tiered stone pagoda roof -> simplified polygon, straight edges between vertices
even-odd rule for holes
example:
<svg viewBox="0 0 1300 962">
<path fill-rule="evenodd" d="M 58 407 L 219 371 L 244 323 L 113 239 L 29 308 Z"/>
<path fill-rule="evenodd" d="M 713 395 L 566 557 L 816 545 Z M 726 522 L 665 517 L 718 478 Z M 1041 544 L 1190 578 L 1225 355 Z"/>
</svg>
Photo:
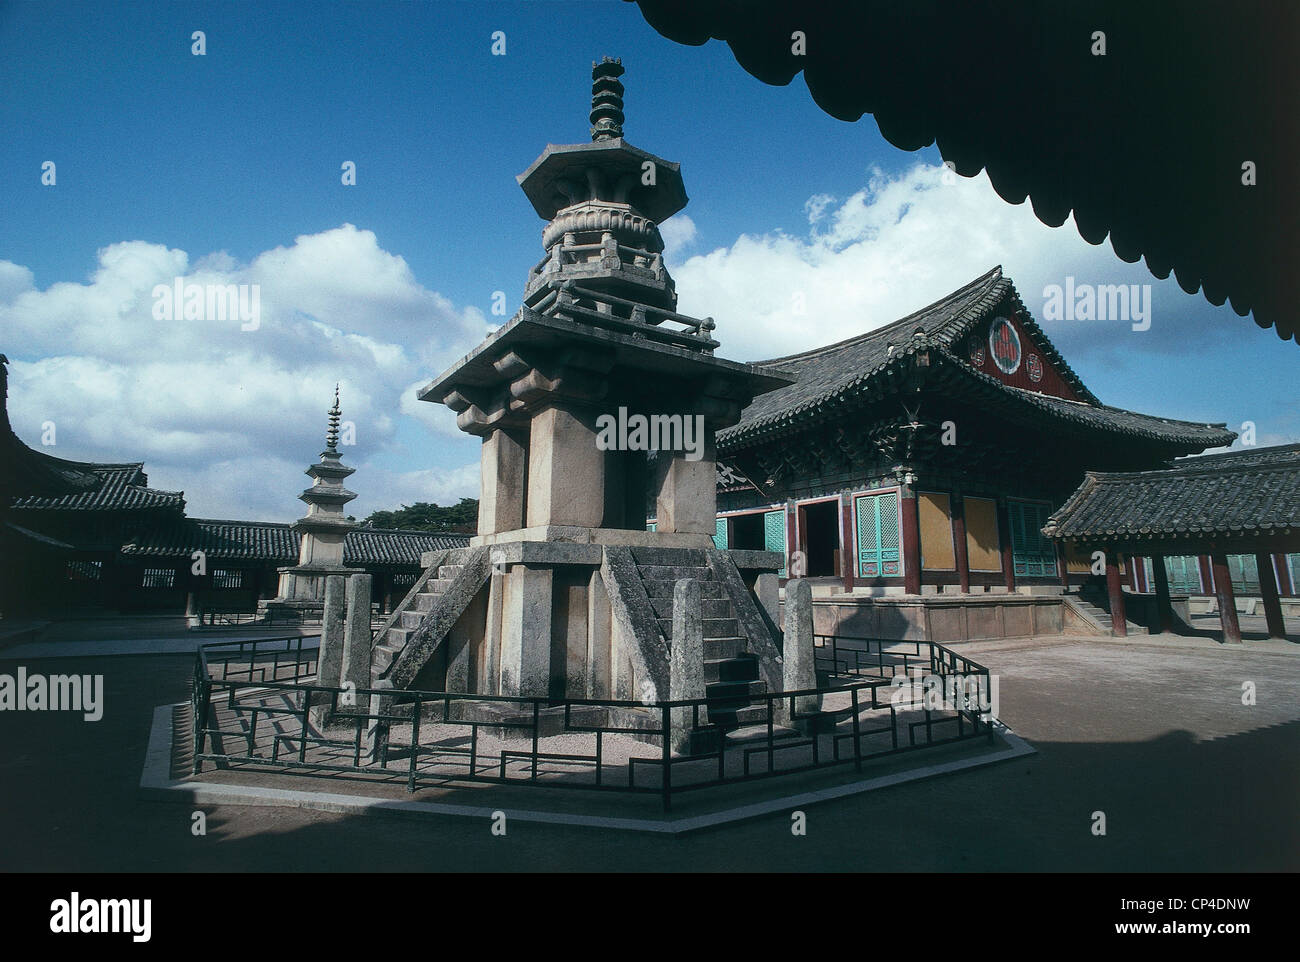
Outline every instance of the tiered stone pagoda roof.
<svg viewBox="0 0 1300 962">
<path fill-rule="evenodd" d="M 719 452 L 738 450 L 794 431 L 842 412 L 854 401 L 898 392 L 915 356 L 925 352 L 932 368 L 943 368 L 939 375 L 985 408 L 1040 421 L 1049 419 L 1095 431 L 1182 445 L 1188 452 L 1228 444 L 1235 436 L 1221 424 L 1206 424 L 1161 418 L 1103 405 L 1065 361 L 1023 305 L 1010 279 L 1004 276 L 999 266 L 931 305 L 877 330 L 808 352 L 756 362 L 758 370 L 794 377 L 794 383 L 757 397 L 744 412 L 738 424 L 718 432 Z M 1011 307 L 1027 333 L 1081 401 L 1073 401 L 1010 386 L 964 362 L 961 346 L 970 331 L 1000 308 Z"/>
<path fill-rule="evenodd" d="M 1045 534 L 1056 539 L 1105 541 L 1110 539 L 1243 538 L 1300 535 L 1300 443 L 1181 459 L 1167 470 L 1118 473 L 1087 472 L 1085 480 L 1043 528 Z"/>
</svg>

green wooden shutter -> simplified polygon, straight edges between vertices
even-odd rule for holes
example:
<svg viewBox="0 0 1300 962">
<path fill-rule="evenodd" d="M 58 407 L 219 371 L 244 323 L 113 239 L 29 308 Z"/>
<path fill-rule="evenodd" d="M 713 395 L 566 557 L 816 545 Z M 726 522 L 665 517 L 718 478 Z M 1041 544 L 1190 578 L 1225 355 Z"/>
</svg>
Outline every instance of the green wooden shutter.
<svg viewBox="0 0 1300 962">
<path fill-rule="evenodd" d="M 716 519 L 715 532 L 713 539 L 715 546 L 720 550 L 727 550 L 728 546 L 728 522 L 726 518 L 720 517 Z"/>
<path fill-rule="evenodd" d="M 786 521 L 784 508 L 764 513 L 764 542 L 765 550 L 779 552 L 784 559 L 786 552 Z M 784 564 L 777 574 L 782 578 L 786 577 L 786 568 Z"/>
<path fill-rule="evenodd" d="M 1238 554 L 1227 556 L 1229 572 L 1234 591 L 1246 594 L 1260 594 L 1259 576 L 1255 555 L 1245 555 Z"/>
<path fill-rule="evenodd" d="M 854 500 L 858 540 L 858 576 L 863 578 L 894 577 L 901 573 L 898 503 L 898 492 L 887 492 L 882 494 L 861 496 Z"/>
<path fill-rule="evenodd" d="M 1168 577 L 1169 587 L 1171 594 L 1199 594 L 1201 589 L 1200 580 L 1199 564 L 1197 557 L 1181 556 L 1165 558 L 1165 564 Z"/>
<path fill-rule="evenodd" d="M 656 531 L 657 527 L 657 522 L 648 522 L 646 528 L 647 531 Z"/>
<path fill-rule="evenodd" d="M 1010 501 L 1007 505 L 1015 575 L 1027 577 L 1050 577 L 1056 574 L 1055 552 L 1051 541 L 1042 534 L 1041 529 L 1051 514 L 1050 505 Z"/>
<path fill-rule="evenodd" d="M 1293 595 L 1300 594 L 1300 553 L 1291 553 L 1286 556 L 1286 559 L 1290 576 Z"/>
</svg>

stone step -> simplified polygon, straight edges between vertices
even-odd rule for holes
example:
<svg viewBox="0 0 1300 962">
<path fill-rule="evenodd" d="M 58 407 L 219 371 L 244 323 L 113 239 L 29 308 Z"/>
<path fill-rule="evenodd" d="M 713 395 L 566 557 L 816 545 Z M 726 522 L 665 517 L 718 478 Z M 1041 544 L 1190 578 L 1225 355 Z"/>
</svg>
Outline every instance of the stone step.
<svg viewBox="0 0 1300 962">
<path fill-rule="evenodd" d="M 448 578 L 439 578 L 435 579 L 430 579 L 423 590 L 438 595 L 444 593 L 451 585 L 454 579 Z"/>
<path fill-rule="evenodd" d="M 726 733 L 725 737 L 729 745 L 749 745 L 766 742 L 768 735 L 768 727 L 765 723 L 758 725 L 750 725 L 734 729 Z M 802 733 L 780 725 L 774 725 L 772 731 L 773 740 L 800 737 Z"/>
<path fill-rule="evenodd" d="M 705 617 L 703 621 L 703 635 L 705 639 L 727 638 L 738 636 L 738 626 L 737 619 L 733 617 L 719 618 L 711 618 Z M 672 638 L 673 622 L 671 617 L 660 617 L 656 619 L 664 638 Z"/>
<path fill-rule="evenodd" d="M 441 565 L 438 570 L 438 580 L 452 581 L 463 569 L 464 565 L 457 564 Z"/>
<path fill-rule="evenodd" d="M 382 644 L 398 648 L 399 649 L 404 646 L 411 632 L 407 629 L 400 626 L 395 624 L 385 633 Z"/>
<path fill-rule="evenodd" d="M 708 564 L 705 552 L 700 549 L 652 547 L 632 547 L 631 551 L 634 562 L 639 565 L 657 565 L 662 566 L 685 565 L 704 567 Z"/>
<path fill-rule="evenodd" d="M 694 579 L 703 582 L 712 581 L 712 571 L 706 566 L 662 565 L 638 565 L 639 573 L 644 581 L 664 581 L 673 582 L 685 578 Z"/>
<path fill-rule="evenodd" d="M 425 611 L 416 611 L 406 610 L 401 613 L 399 617 L 399 622 L 402 628 L 413 630 L 418 628 L 422 622 L 425 616 Z"/>
<path fill-rule="evenodd" d="M 643 584 L 647 593 L 652 600 L 656 598 L 665 598 L 671 601 L 674 589 L 675 581 L 671 580 L 643 580 Z M 725 587 L 721 584 L 716 582 L 700 582 L 702 600 L 729 600 Z"/>
<path fill-rule="evenodd" d="M 709 707 L 707 711 L 709 723 L 730 728 L 761 724 L 766 728 L 768 715 L 766 704 L 742 706 L 723 706 Z"/>
<path fill-rule="evenodd" d="M 703 653 L 705 660 L 731 658 L 747 654 L 748 645 L 746 638 L 734 636 L 727 638 L 706 638 L 703 642 Z"/>
<path fill-rule="evenodd" d="M 757 680 L 759 676 L 757 660 L 755 656 L 746 653 L 733 657 L 705 659 L 704 666 L 704 679 L 706 683 L 722 681 L 750 681 Z"/>
<path fill-rule="evenodd" d="M 413 600 L 412 606 L 406 610 L 414 610 L 422 612 L 427 612 L 432 610 L 436 605 L 440 597 L 439 593 L 421 591 Z"/>
<path fill-rule="evenodd" d="M 733 701 L 739 703 L 752 704 L 754 696 L 763 694 L 768 690 L 765 683 L 756 679 L 749 680 L 730 680 L 713 682 L 706 685 L 706 695 L 710 698 L 724 699 L 723 704 Z"/>
<path fill-rule="evenodd" d="M 734 611 L 731 602 L 723 597 L 716 599 L 703 599 L 702 604 L 702 613 L 704 618 L 734 618 Z M 656 616 L 661 617 L 671 618 L 673 603 L 672 594 L 665 596 L 654 596 L 650 598 L 651 604 Z"/>
</svg>

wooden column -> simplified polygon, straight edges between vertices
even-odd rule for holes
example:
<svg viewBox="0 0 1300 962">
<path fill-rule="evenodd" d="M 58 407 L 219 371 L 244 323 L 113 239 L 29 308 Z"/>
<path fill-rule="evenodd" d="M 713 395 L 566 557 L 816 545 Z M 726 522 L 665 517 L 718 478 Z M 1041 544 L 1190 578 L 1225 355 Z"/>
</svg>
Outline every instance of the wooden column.
<svg viewBox="0 0 1300 962">
<path fill-rule="evenodd" d="M 919 515 L 915 489 L 904 487 L 901 496 L 902 548 L 904 571 L 905 593 L 910 594 L 920 594 L 921 574 Z"/>
<path fill-rule="evenodd" d="M 1056 540 L 1054 544 L 1058 577 L 1063 588 L 1067 593 L 1069 586 L 1069 579 L 1068 562 L 1064 541 Z"/>
<path fill-rule="evenodd" d="M 854 538 L 854 522 L 851 495 L 847 492 L 842 492 L 839 501 L 841 520 L 841 574 L 845 591 L 853 591 L 857 559 Z"/>
<path fill-rule="evenodd" d="M 968 550 L 964 512 L 964 500 L 962 495 L 954 492 L 950 498 L 950 502 L 952 513 L 952 528 L 954 543 L 956 563 L 960 589 L 961 593 L 970 593 L 970 576 Z"/>
<path fill-rule="evenodd" d="M 791 569 L 795 561 L 795 556 L 798 551 L 797 531 L 798 509 L 794 501 L 788 501 L 785 508 L 786 516 L 786 553 L 787 557 L 786 572 L 787 580 L 805 575 L 806 571 L 801 574 L 794 573 Z"/>
<path fill-rule="evenodd" d="M 1009 592 L 1014 592 L 1016 584 L 1014 570 L 1014 559 L 1010 533 L 1009 514 L 1005 500 L 999 499 L 997 503 L 997 520 L 1004 582 Z"/>
<path fill-rule="evenodd" d="M 1276 564 L 1277 580 L 1280 595 L 1288 597 L 1295 596 L 1297 590 L 1291 579 L 1287 561 L 1287 555 L 1283 553 L 1276 553 L 1272 556 Z"/>
<path fill-rule="evenodd" d="M 1173 617 L 1167 573 L 1163 555 L 1152 555 L 1152 563 L 1157 612 L 1157 627 L 1161 633 L 1173 631 Z"/>
<path fill-rule="evenodd" d="M 1270 638 L 1285 639 L 1286 634 L 1283 614 L 1271 556 L 1267 553 L 1258 553 L 1256 557 L 1263 604 Z"/>
<path fill-rule="evenodd" d="M 1128 560 L 1134 571 L 1134 588 L 1136 592 L 1145 593 L 1149 590 L 1146 577 L 1144 561 L 1142 556 L 1133 556 Z"/>
<path fill-rule="evenodd" d="M 1202 585 L 1202 589 L 1205 594 L 1214 594 L 1213 575 L 1209 557 L 1205 555 L 1197 555 L 1197 562 L 1201 577 Z"/>
<path fill-rule="evenodd" d="M 1114 551 L 1106 551 L 1106 577 L 1110 608 L 1110 615 L 1112 622 L 1112 634 L 1117 637 L 1127 637 L 1127 621 L 1120 569 Z"/>
<path fill-rule="evenodd" d="M 1220 613 L 1225 643 L 1241 645 L 1242 641 L 1235 603 L 1235 596 L 1229 572 L 1226 554 L 1217 553 L 1210 556 L 1211 566 Z"/>
</svg>

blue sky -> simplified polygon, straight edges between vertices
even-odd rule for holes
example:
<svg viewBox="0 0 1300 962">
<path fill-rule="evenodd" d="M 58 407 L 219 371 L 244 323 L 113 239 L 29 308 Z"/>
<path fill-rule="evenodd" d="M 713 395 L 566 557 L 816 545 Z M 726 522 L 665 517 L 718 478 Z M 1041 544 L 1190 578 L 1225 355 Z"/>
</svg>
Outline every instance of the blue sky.
<svg viewBox="0 0 1300 962">
<path fill-rule="evenodd" d="M 934 300 L 999 262 L 1073 367 L 1105 402 L 1167 417 L 1256 424 L 1261 444 L 1300 440 L 1296 346 L 1192 295 L 1079 239 L 1071 222 L 1053 231 L 996 196 L 983 177 L 944 184 L 934 148 L 906 154 L 885 143 L 870 116 L 849 125 L 823 115 L 798 77 L 788 88 L 766 87 L 739 68 L 726 45 L 677 46 L 652 31 L 634 5 L 611 0 L 501 3 L 11 3 L 0 5 L 0 199 L 0 349 L 12 359 L 10 410 L 19 436 L 37 445 L 46 421 L 58 427 L 52 454 L 82 460 L 145 460 L 153 486 L 185 490 L 191 515 L 289 520 L 300 514 L 301 471 L 318 451 L 334 381 L 342 381 L 345 416 L 356 421 L 354 514 L 419 501 L 477 494 L 477 441 L 457 435 L 449 413 L 415 401 L 412 388 L 436 375 L 502 320 L 491 315 L 493 291 L 504 291 L 513 313 L 529 269 L 541 256 L 539 221 L 514 181 L 546 144 L 587 141 L 591 61 L 607 54 L 624 59 L 628 141 L 681 165 L 691 204 L 663 227 L 683 312 L 716 317 L 723 355 L 747 361 L 817 346 L 876 327 Z M 150 317 L 151 288 L 176 276 L 261 285 L 265 319 L 258 331 Z M 1152 329 L 1135 333 L 1126 322 L 1044 321 L 1043 289 L 1071 275 L 1080 283 L 1152 284 Z M 357 163 L 357 185 L 340 184 L 342 162 Z M 205 31 L 206 56 L 191 54 L 193 31 Z M 41 185 L 43 162 L 56 162 L 56 185 Z M 491 54 L 493 31 L 506 33 L 506 55 Z M 796 291 L 808 302 L 806 317 L 789 315 Z"/>
</svg>

